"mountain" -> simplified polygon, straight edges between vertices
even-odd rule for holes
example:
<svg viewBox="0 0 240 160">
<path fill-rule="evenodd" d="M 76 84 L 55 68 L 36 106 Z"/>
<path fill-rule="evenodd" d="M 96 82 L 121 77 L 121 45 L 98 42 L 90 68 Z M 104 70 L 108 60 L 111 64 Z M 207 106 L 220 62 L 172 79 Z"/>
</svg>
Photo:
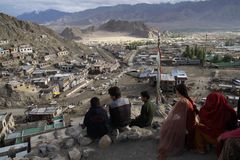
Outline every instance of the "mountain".
<svg viewBox="0 0 240 160">
<path fill-rule="evenodd" d="M 67 27 L 62 31 L 61 35 L 65 38 L 71 40 L 80 40 L 92 35 L 95 35 L 96 37 L 97 33 L 113 34 L 112 33 L 112 32 L 116 32 L 119 34 L 126 34 L 130 36 L 145 38 L 149 38 L 156 37 L 157 35 L 157 31 L 147 25 L 143 22 L 139 21 L 131 21 L 113 20 L 109 20 L 109 21 L 99 26 L 90 26 L 84 29 L 81 29 L 77 27 Z"/>
<path fill-rule="evenodd" d="M 140 37 L 147 38 L 149 37 L 153 30 L 144 23 L 140 21 L 131 21 L 133 22 L 118 20 L 109 20 L 109 21 L 103 24 L 99 27 L 99 31 L 100 30 L 111 32 L 125 32 L 129 33 L 129 35 Z"/>
<path fill-rule="evenodd" d="M 81 25 L 90 23 L 94 25 L 98 24 L 102 24 L 111 19 L 133 21 L 143 21 L 165 29 L 172 29 L 196 28 L 194 29 L 203 28 L 236 28 L 240 23 L 240 0 L 208 0 L 206 1 L 186 2 L 182 2 L 174 4 L 169 3 L 153 4 L 147 4 L 125 5 L 121 5 L 106 7 L 99 7 L 95 9 L 91 9 L 79 12 L 64 15 L 64 16 L 54 22 L 59 22 L 55 25 Z"/>
<path fill-rule="evenodd" d="M 81 40 L 82 39 L 81 36 L 82 32 L 80 28 L 70 28 L 68 27 L 66 28 L 62 31 L 61 36 L 62 36 L 67 39 L 72 40 Z"/>
<path fill-rule="evenodd" d="M 43 23 L 45 23 L 55 21 L 60 18 L 71 14 L 69 13 L 60 11 L 51 9 L 44 11 L 37 12 L 39 11 L 34 11 L 29 13 L 25 13 L 16 17 L 21 20 L 26 20 L 42 24 Z"/>
<path fill-rule="evenodd" d="M 85 45 L 75 43 L 71 41 L 65 39 L 56 33 L 52 30 L 44 26 L 41 26 L 37 24 L 29 22 L 18 20 L 16 18 L 0 13 L 0 31 L 1 39 L 7 39 L 9 40 L 11 44 L 16 45 L 25 44 L 29 44 L 34 47 L 35 50 L 38 51 L 38 54 L 44 53 L 55 53 L 59 51 L 59 48 L 65 48 L 72 53 L 72 55 L 82 55 L 86 53 L 86 55 L 89 51 L 88 47 L 84 46 Z M 41 38 L 43 37 L 43 34 L 45 38 Z"/>
</svg>

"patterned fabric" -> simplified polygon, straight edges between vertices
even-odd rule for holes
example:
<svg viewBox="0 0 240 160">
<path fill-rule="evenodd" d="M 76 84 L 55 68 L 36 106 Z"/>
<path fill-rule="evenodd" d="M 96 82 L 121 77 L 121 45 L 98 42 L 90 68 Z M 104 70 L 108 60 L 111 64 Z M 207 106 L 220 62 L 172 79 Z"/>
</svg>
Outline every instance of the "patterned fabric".
<svg viewBox="0 0 240 160">
<path fill-rule="evenodd" d="M 240 138 L 230 138 L 226 140 L 224 144 L 223 148 L 218 160 L 240 160 Z"/>
<path fill-rule="evenodd" d="M 180 153 L 184 150 L 185 142 L 185 138 L 187 130 L 187 122 L 186 124 L 187 118 L 187 113 L 189 104 L 192 104 L 186 98 L 182 98 L 181 100 L 176 103 L 172 111 L 171 111 L 166 119 L 163 124 L 160 131 L 160 139 L 158 149 L 158 160 L 162 160 L 166 159 L 166 155 L 175 155 Z"/>
</svg>

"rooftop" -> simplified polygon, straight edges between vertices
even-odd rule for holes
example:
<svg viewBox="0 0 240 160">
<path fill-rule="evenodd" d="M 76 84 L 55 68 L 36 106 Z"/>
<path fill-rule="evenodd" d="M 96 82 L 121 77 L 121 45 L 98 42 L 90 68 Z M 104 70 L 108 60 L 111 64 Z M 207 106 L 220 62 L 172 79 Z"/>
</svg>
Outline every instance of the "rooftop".
<svg viewBox="0 0 240 160">
<path fill-rule="evenodd" d="M 178 77 L 187 78 L 187 75 L 185 71 L 177 69 L 173 69 L 171 73 L 173 75 L 171 76 Z"/>
<path fill-rule="evenodd" d="M 59 108 L 60 107 L 47 107 L 45 108 L 35 108 L 30 111 L 29 114 L 34 115 L 47 115 L 55 113 Z"/>
</svg>

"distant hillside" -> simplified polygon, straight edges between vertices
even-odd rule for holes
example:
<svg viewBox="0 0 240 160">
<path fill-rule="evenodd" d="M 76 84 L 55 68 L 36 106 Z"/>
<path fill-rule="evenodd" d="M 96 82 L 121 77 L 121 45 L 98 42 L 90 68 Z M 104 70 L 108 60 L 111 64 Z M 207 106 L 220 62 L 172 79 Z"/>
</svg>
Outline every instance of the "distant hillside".
<svg viewBox="0 0 240 160">
<path fill-rule="evenodd" d="M 16 18 L 0 13 L 0 31 L 1 39 L 6 39 L 10 40 L 10 42 L 16 45 L 23 44 L 28 44 L 32 45 L 35 49 L 41 53 L 55 53 L 60 50 L 58 49 L 63 47 L 70 51 L 71 53 L 76 54 L 81 54 L 88 53 L 88 47 L 87 47 L 83 45 L 79 45 L 75 43 L 65 39 L 50 29 L 46 28 L 47 27 L 42 26 L 29 22 L 18 20 Z M 40 36 L 45 35 L 44 39 Z"/>
<path fill-rule="evenodd" d="M 19 16 L 16 17 L 21 20 L 26 20 L 42 24 L 43 23 L 45 23 L 55 21 L 58 19 L 59 19 L 64 16 L 70 15 L 70 13 L 60 11 L 51 9 L 49 9 L 49 10 L 37 12 L 38 11 L 28 12 L 30 13 L 25 13 Z"/>
<path fill-rule="evenodd" d="M 182 2 L 174 4 L 167 3 L 155 4 L 148 4 L 126 5 L 121 5 L 106 7 L 100 7 L 95 9 L 91 9 L 87 10 L 66 15 L 63 16 L 59 22 L 59 19 L 57 25 L 61 25 L 65 24 L 72 25 L 83 25 L 83 22 L 90 22 L 95 25 L 97 24 L 101 24 L 111 19 L 123 20 L 134 21 L 144 21 L 145 23 L 149 23 L 168 29 L 173 28 L 177 29 L 182 28 L 193 28 L 197 29 L 204 28 L 237 28 L 240 23 L 240 0 L 206 0 L 208 1 L 188 2 Z"/>
<path fill-rule="evenodd" d="M 68 27 L 66 28 L 62 31 L 61 36 L 62 36 L 67 39 L 72 40 L 80 40 L 83 39 L 79 36 L 82 34 L 82 30 L 81 32 L 80 28 L 70 28 Z"/>
<path fill-rule="evenodd" d="M 126 34 L 130 36 L 145 38 L 149 38 L 156 37 L 157 35 L 157 31 L 156 31 L 152 28 L 148 26 L 144 23 L 139 21 L 131 21 L 133 22 L 128 21 L 114 20 L 109 20 L 109 21 L 99 26 L 91 26 L 81 30 L 80 28 L 74 27 L 67 27 L 63 30 L 61 34 L 64 38 L 72 40 L 80 40 L 85 38 L 83 37 L 87 37 L 90 35 L 95 34 L 99 31 L 103 31 L 106 33 L 112 34 L 109 32 L 118 32 L 118 34 L 122 34 L 120 33 Z"/>
<path fill-rule="evenodd" d="M 105 23 L 99 27 L 99 30 L 107 31 L 112 32 L 126 32 L 130 34 L 131 35 L 139 37 L 148 38 L 153 31 L 152 29 L 142 22 L 138 21 L 128 22 L 130 21 L 113 20 L 111 20 L 106 23 Z"/>
</svg>

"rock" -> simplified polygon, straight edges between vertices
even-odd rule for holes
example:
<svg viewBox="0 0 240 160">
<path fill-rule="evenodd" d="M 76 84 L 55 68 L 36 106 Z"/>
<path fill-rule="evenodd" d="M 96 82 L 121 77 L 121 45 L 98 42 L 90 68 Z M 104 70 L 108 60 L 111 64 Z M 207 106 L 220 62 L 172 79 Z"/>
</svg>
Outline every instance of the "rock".
<svg viewBox="0 0 240 160">
<path fill-rule="evenodd" d="M 48 153 L 47 152 L 47 145 L 45 144 L 40 144 L 38 147 L 38 155 L 41 157 L 46 157 Z"/>
<path fill-rule="evenodd" d="M 92 143 L 92 140 L 90 138 L 84 137 L 79 137 L 78 141 L 80 145 L 84 146 L 88 145 Z"/>
<path fill-rule="evenodd" d="M 78 139 L 79 136 L 81 132 L 82 128 L 79 126 L 72 126 L 74 127 L 70 127 L 65 130 L 65 134 L 72 137 L 72 138 L 77 139 Z"/>
<path fill-rule="evenodd" d="M 103 149 L 107 148 L 110 144 L 111 145 L 112 142 L 110 137 L 108 135 L 104 135 L 99 141 L 99 147 Z"/>
<path fill-rule="evenodd" d="M 128 139 L 128 133 L 127 132 L 124 132 L 120 133 L 117 140 L 120 141 L 124 141 Z"/>
<path fill-rule="evenodd" d="M 72 138 L 68 139 L 64 139 L 66 140 L 63 142 L 63 147 L 67 149 L 72 148 L 74 146 L 75 142 L 76 141 Z"/>
<path fill-rule="evenodd" d="M 35 156 L 30 159 L 32 160 L 51 160 L 48 158 L 43 158 L 41 157 Z"/>
<path fill-rule="evenodd" d="M 132 129 L 129 133 L 128 131 L 128 139 L 132 140 L 136 140 L 141 138 L 141 133 L 137 131 L 132 131 Z"/>
<path fill-rule="evenodd" d="M 60 147 L 56 145 L 52 144 L 49 144 L 45 147 L 47 147 L 47 151 L 50 152 L 58 152 L 60 149 Z"/>
<path fill-rule="evenodd" d="M 59 139 L 63 137 L 64 136 L 62 132 L 60 130 L 56 130 L 53 134 L 55 138 L 55 139 Z"/>
<path fill-rule="evenodd" d="M 153 136 L 153 132 L 150 130 L 146 129 L 142 129 L 141 132 L 141 137 L 144 138 L 149 138 Z"/>
<path fill-rule="evenodd" d="M 72 150 L 68 152 L 69 159 L 72 160 L 80 160 L 81 158 L 81 153 L 78 149 L 74 148 Z"/>
<path fill-rule="evenodd" d="M 66 159 L 58 154 L 53 158 L 50 159 L 53 160 L 64 160 Z"/>
<path fill-rule="evenodd" d="M 89 158 L 90 155 L 94 155 L 92 154 L 96 151 L 94 149 L 90 148 L 83 148 L 82 153 L 82 154 L 85 159 Z"/>
</svg>

